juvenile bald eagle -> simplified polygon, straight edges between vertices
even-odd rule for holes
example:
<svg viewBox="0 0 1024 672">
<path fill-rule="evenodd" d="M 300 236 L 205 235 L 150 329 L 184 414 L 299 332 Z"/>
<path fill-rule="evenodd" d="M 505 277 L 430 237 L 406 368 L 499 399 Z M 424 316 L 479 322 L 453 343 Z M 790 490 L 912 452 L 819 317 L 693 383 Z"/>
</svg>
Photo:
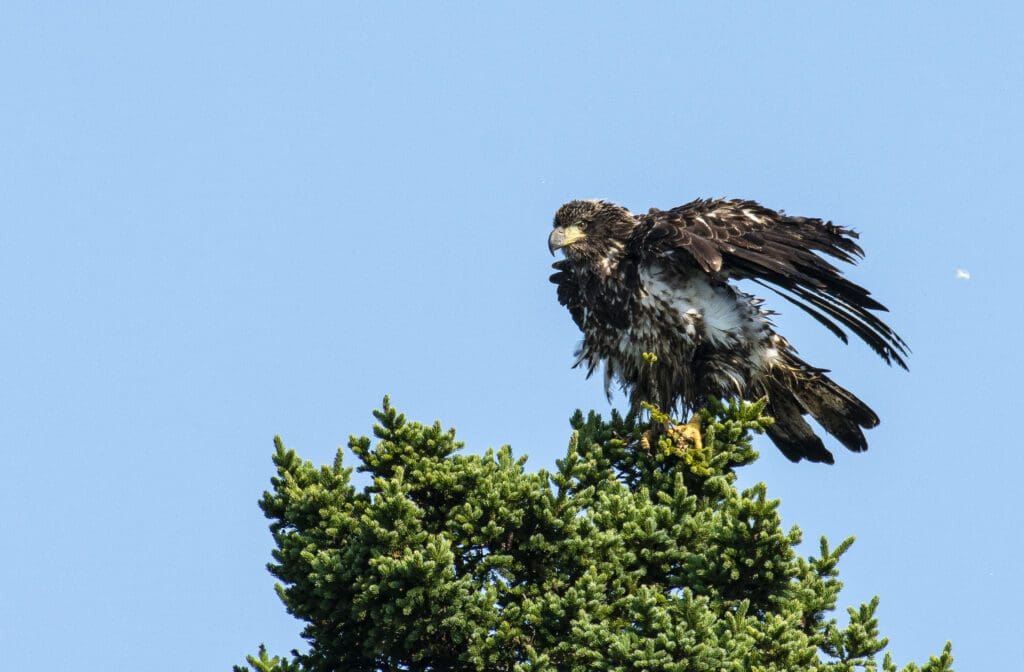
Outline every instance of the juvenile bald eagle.
<svg viewBox="0 0 1024 672">
<path fill-rule="evenodd" d="M 588 376 L 604 363 L 606 392 L 615 381 L 628 394 L 634 411 L 646 400 L 668 411 L 692 412 L 702 408 L 709 397 L 769 398 L 768 412 L 777 421 L 766 432 L 788 459 L 831 463 L 835 460 L 803 416 L 809 415 L 848 449 L 858 452 L 868 449 L 862 429 L 877 426 L 879 418 L 864 402 L 797 356 L 795 349 L 775 331 L 761 300 L 739 290 L 732 281 L 747 278 L 776 292 L 812 316 L 846 343 L 846 328 L 861 338 L 885 361 L 905 368 L 906 343 L 871 311 L 887 311 L 864 288 L 846 279 L 822 254 L 851 264 L 864 255 L 853 231 L 819 219 L 794 217 L 742 200 L 699 200 L 665 211 L 652 208 L 647 214 L 635 215 L 623 207 L 604 201 L 574 200 L 558 209 L 549 239 L 549 251 L 563 250 L 565 258 L 554 263 L 558 297 L 584 335 L 575 366 L 585 366 Z M 658 358 L 653 366 L 643 357 L 650 352 Z"/>
</svg>

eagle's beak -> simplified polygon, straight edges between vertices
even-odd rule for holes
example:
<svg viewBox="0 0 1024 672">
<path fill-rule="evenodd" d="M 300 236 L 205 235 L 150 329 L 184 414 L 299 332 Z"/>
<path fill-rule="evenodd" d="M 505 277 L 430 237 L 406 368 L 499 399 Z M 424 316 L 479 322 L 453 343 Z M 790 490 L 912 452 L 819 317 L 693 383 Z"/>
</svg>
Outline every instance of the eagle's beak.
<svg viewBox="0 0 1024 672">
<path fill-rule="evenodd" d="M 586 237 L 586 235 L 578 226 L 570 226 L 562 228 L 555 228 L 550 235 L 548 242 L 549 250 L 553 256 L 556 250 L 570 245 L 577 241 Z"/>
</svg>

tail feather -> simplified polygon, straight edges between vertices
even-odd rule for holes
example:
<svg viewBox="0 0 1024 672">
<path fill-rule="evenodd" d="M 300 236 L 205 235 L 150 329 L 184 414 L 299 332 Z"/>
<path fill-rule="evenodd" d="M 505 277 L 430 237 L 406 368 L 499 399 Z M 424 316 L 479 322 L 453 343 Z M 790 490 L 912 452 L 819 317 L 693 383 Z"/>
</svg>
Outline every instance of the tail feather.
<svg viewBox="0 0 1024 672">
<path fill-rule="evenodd" d="M 868 445 L 862 430 L 879 425 L 879 419 L 872 409 L 852 393 L 835 383 L 822 370 L 811 367 L 789 351 L 784 353 L 781 365 L 773 368 L 765 386 L 765 391 L 769 398 L 769 412 L 775 419 L 775 424 L 766 432 L 787 458 L 793 461 L 804 459 L 814 462 L 834 463 L 834 458 L 804 418 L 808 414 L 850 451 L 859 452 L 867 450 Z"/>
<path fill-rule="evenodd" d="M 768 410 L 776 422 L 766 429 L 768 436 L 788 459 L 794 462 L 806 459 L 812 462 L 822 462 L 834 465 L 834 458 L 831 452 L 826 449 L 823 443 L 803 417 L 803 412 L 796 398 L 787 390 L 780 385 L 770 384 L 768 388 L 769 403 Z"/>
</svg>

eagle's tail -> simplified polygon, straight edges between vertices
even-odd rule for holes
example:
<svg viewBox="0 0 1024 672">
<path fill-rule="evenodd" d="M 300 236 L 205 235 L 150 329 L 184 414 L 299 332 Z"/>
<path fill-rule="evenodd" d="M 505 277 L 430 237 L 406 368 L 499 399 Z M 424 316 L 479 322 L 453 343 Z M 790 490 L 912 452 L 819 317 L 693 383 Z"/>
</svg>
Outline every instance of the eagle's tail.
<svg viewBox="0 0 1024 672">
<path fill-rule="evenodd" d="M 773 366 L 764 386 L 769 399 L 768 413 L 774 417 L 776 423 L 767 429 L 767 434 L 786 457 L 793 461 L 804 459 L 814 462 L 834 463 L 834 458 L 803 416 L 809 414 L 830 434 L 851 451 L 860 452 L 867 450 L 867 442 L 861 428 L 872 428 L 879 424 L 878 416 L 859 398 L 830 379 L 823 370 L 812 367 L 789 351 L 781 353 L 781 361 Z"/>
</svg>

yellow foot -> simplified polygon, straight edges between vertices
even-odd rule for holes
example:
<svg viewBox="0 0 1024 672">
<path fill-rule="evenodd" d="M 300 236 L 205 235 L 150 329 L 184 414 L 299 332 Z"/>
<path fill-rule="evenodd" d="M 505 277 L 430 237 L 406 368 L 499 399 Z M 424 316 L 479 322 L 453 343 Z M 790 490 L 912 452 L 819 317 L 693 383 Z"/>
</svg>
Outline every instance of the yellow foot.
<svg viewBox="0 0 1024 672">
<path fill-rule="evenodd" d="M 690 421 L 685 424 L 679 425 L 675 425 L 668 429 L 668 434 L 675 444 L 677 451 L 681 454 L 687 449 L 688 445 L 692 446 L 695 451 L 699 452 L 703 450 L 703 445 L 701 431 L 701 419 L 699 413 L 693 416 Z"/>
<path fill-rule="evenodd" d="M 640 442 L 641 448 L 646 452 L 651 452 L 651 445 L 657 441 L 657 431 L 653 428 L 649 428 L 641 434 Z"/>
</svg>

